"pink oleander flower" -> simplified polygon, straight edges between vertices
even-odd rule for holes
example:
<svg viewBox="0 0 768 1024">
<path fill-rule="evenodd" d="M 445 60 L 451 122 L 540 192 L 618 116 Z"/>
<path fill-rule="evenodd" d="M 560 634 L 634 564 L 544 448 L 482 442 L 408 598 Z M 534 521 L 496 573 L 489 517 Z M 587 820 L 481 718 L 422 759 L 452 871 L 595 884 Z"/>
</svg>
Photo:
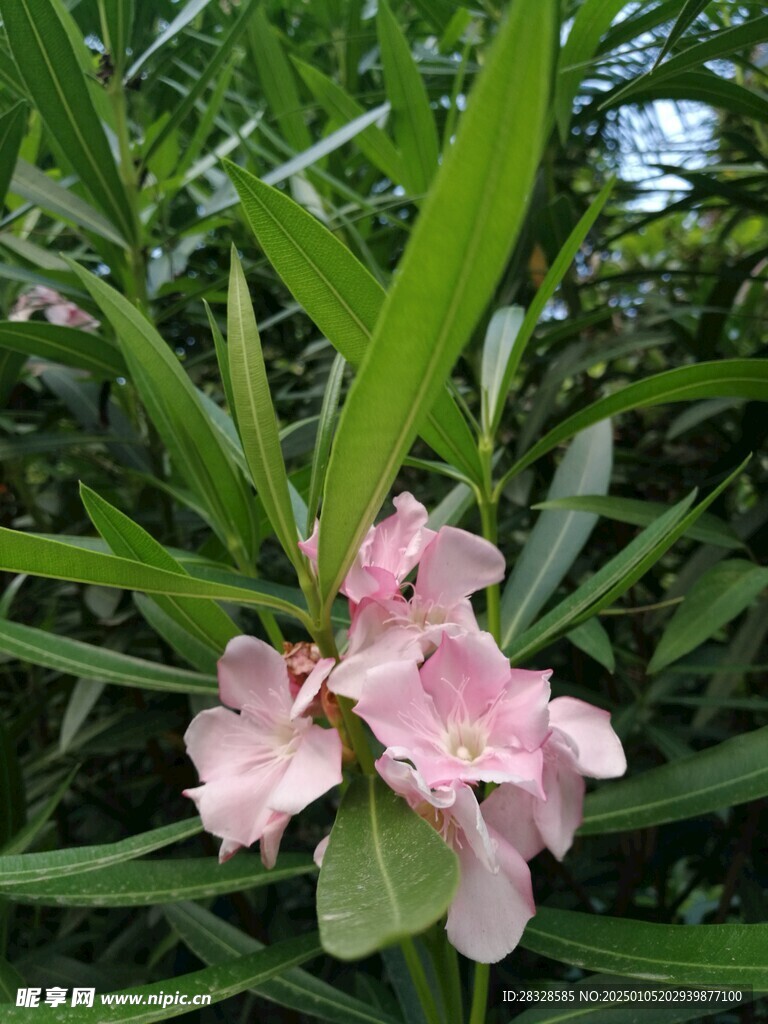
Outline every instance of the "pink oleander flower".
<svg viewBox="0 0 768 1024">
<path fill-rule="evenodd" d="M 500 960 L 516 947 L 527 923 L 535 914 L 530 872 L 525 861 L 515 848 L 485 823 L 473 789 L 461 782 L 430 788 L 416 769 L 386 753 L 375 763 L 379 774 L 395 792 L 404 797 L 413 809 L 432 824 L 458 856 L 460 869 L 459 887 L 448 911 L 446 927 L 448 938 L 458 951 L 477 962 L 491 963 Z M 322 856 L 320 848 L 315 854 Z"/>
<path fill-rule="evenodd" d="M 241 848 L 260 840 L 260 855 L 266 867 L 274 866 L 284 829 L 291 817 L 341 781 L 341 742 L 337 732 L 317 726 L 296 707 L 291 694 L 288 671 L 283 657 L 266 643 L 250 636 L 239 636 L 230 641 L 219 663 L 219 694 L 224 706 L 206 710 L 194 717 L 183 738 L 203 784 L 183 793 L 195 801 L 206 830 L 222 839 L 219 858 L 223 862 Z"/>
<path fill-rule="evenodd" d="M 96 331 L 101 323 L 72 302 L 66 299 L 55 290 L 42 286 L 35 286 L 27 292 L 21 294 L 9 314 L 9 320 L 27 322 L 36 311 L 42 311 L 47 320 L 53 324 L 82 329 L 86 331 Z"/>
<path fill-rule="evenodd" d="M 513 783 L 542 798 L 543 745 L 548 735 L 549 672 L 534 672 L 510 668 L 509 662 L 488 633 L 469 633 L 456 637 L 444 635 L 438 649 L 419 669 L 413 662 L 393 662 L 368 669 L 362 694 L 354 710 L 365 720 L 392 757 L 410 761 L 430 788 L 461 782 Z"/>
<path fill-rule="evenodd" d="M 502 785 L 483 802 L 482 810 L 485 821 L 514 846 L 528 861 L 545 847 L 561 860 L 572 844 L 574 833 L 581 823 L 585 785 L 583 777 L 608 778 L 621 776 L 626 770 L 626 761 L 621 742 L 611 726 L 609 713 L 580 700 L 561 696 L 549 704 L 550 734 L 544 746 L 543 788 L 545 799 L 540 799 L 516 786 Z"/>
<path fill-rule="evenodd" d="M 425 507 L 408 492 L 404 492 L 392 500 L 397 512 L 370 528 L 340 589 L 349 600 L 353 608 L 366 597 L 387 599 L 398 593 L 407 576 L 418 563 L 426 547 L 435 536 L 435 532 L 426 527 L 428 515 Z M 309 539 L 298 544 L 300 548 L 313 564 L 317 564 L 319 524 L 316 520 L 313 532 Z"/>
</svg>

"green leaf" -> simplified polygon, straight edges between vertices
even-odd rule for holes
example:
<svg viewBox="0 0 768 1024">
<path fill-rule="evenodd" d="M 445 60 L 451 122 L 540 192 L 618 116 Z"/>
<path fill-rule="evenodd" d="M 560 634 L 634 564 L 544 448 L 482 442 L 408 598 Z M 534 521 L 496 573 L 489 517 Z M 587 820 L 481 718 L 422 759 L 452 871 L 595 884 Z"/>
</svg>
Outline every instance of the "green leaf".
<svg viewBox="0 0 768 1024">
<path fill-rule="evenodd" d="M 322 943 L 327 953 L 344 960 L 361 958 L 396 941 L 424 930 L 440 918 L 452 900 L 458 881 L 458 859 L 435 830 L 377 777 L 359 775 L 351 784 L 344 797 L 331 832 L 318 883 L 317 907 Z"/>
<path fill-rule="evenodd" d="M 91 521 L 116 555 L 167 571 L 187 575 L 187 571 L 166 549 L 141 527 L 81 482 L 80 495 Z M 212 601 L 157 596 L 154 600 L 158 607 L 194 637 L 219 656 L 230 640 L 242 631 L 226 612 Z"/>
<path fill-rule="evenodd" d="M 708 39 L 696 43 L 671 57 L 670 59 L 647 74 L 637 77 L 619 90 L 611 94 L 609 101 L 612 105 L 633 93 L 645 90 L 650 83 L 658 82 L 666 78 L 676 76 L 693 68 L 699 69 L 703 63 L 720 58 L 732 58 L 734 54 L 741 50 L 751 50 L 760 43 L 768 40 L 768 15 L 763 15 L 716 33 Z"/>
<path fill-rule="evenodd" d="M 198 834 L 203 829 L 199 818 L 191 819 L 149 831 L 117 842 L 95 846 L 86 846 L 47 852 L 0 856 L 0 876 L 4 888 L 87 872 L 128 861 Z"/>
<path fill-rule="evenodd" d="M 179 126 L 193 109 L 211 81 L 217 77 L 228 60 L 255 9 L 256 0 L 246 0 L 225 36 L 219 43 L 213 56 L 204 66 L 185 95 L 182 101 L 172 112 L 148 147 L 142 158 L 145 165 L 165 141 Z"/>
<path fill-rule="evenodd" d="M 555 114 L 561 140 L 565 144 L 572 115 L 573 103 L 582 80 L 588 72 L 588 65 L 596 51 L 601 38 L 614 19 L 626 5 L 626 0 L 584 0 L 577 11 L 565 43 L 561 48 L 557 69 L 557 78 L 555 96 Z"/>
<path fill-rule="evenodd" d="M 410 192 L 418 195 L 427 191 L 438 167 L 439 146 L 436 127 L 425 86 L 411 54 L 409 43 L 386 0 L 379 0 L 377 7 L 377 27 L 386 92 L 392 108 L 394 136 L 402 156 L 403 168 L 407 176 L 406 186 Z"/>
<path fill-rule="evenodd" d="M 710 0 L 686 0 L 672 28 L 666 37 L 657 57 L 651 72 L 655 71 L 668 53 L 673 49 L 677 42 L 709 4 Z"/>
<path fill-rule="evenodd" d="M 768 925 L 747 925 L 735 924 L 694 926 L 653 924 L 638 920 L 620 919 L 541 907 L 524 932 L 521 945 L 532 952 L 586 969 L 661 982 L 768 987 L 768 970 L 765 959 L 765 950 L 768 943 Z"/>
<path fill-rule="evenodd" d="M 242 476 L 233 464 L 204 411 L 195 389 L 173 352 L 143 315 L 125 298 L 107 284 L 70 261 L 70 265 L 110 321 L 117 335 L 133 381 L 158 431 L 179 469 L 209 514 L 211 524 L 227 548 L 244 562 L 251 562 L 257 543 L 257 532 L 252 500 Z"/>
<path fill-rule="evenodd" d="M 99 376 L 112 378 L 124 375 L 127 371 L 121 352 L 105 339 L 81 330 L 37 321 L 21 322 L 4 320 L 0 325 L 0 347 L 21 354 L 47 359 L 69 366 L 89 371 Z"/>
<path fill-rule="evenodd" d="M 64 778 L 39 811 L 30 819 L 28 823 L 11 838 L 0 850 L 1 856 L 24 853 L 32 843 L 33 843 L 58 806 L 61 800 L 68 791 L 73 780 L 79 770 L 80 765 L 76 765 Z"/>
<path fill-rule="evenodd" d="M 133 63 L 124 75 L 127 82 L 135 78 L 139 71 L 150 57 L 171 42 L 186 26 L 190 24 L 207 5 L 211 0 L 190 0 L 161 33 L 154 38 L 152 43 Z"/>
<path fill-rule="evenodd" d="M 620 389 L 567 418 L 551 430 L 505 473 L 501 486 L 556 446 L 592 424 L 627 411 L 671 402 L 690 401 L 713 397 L 741 397 L 768 401 L 768 360 L 756 359 L 747 360 L 735 359 L 700 363 L 663 372 Z"/>
<path fill-rule="evenodd" d="M 566 634 L 567 638 L 577 647 L 604 667 L 612 674 L 615 670 L 615 659 L 611 642 L 609 635 L 597 618 L 590 618 Z"/>
<path fill-rule="evenodd" d="M 384 289 L 341 241 L 314 217 L 287 196 L 233 164 L 224 164 L 239 194 L 246 217 L 262 249 L 296 299 L 339 353 L 355 368 L 362 362 L 385 298 Z M 473 479 L 479 479 L 481 473 L 475 441 L 466 422 L 448 393 L 438 395 L 429 419 L 421 428 L 422 437 L 448 462 L 453 462 Z"/>
<path fill-rule="evenodd" d="M 290 147 L 298 153 L 309 148 L 313 142 L 302 115 L 302 104 L 299 98 L 294 72 L 286 55 L 279 35 L 269 22 L 263 5 L 258 5 L 249 28 L 249 39 L 255 68 L 269 109 Z"/>
<path fill-rule="evenodd" d="M 569 235 L 548 271 L 527 311 L 517 334 L 499 386 L 499 401 L 495 404 L 489 432 L 491 437 L 496 437 L 504 408 L 504 400 L 510 389 L 524 352 L 537 325 L 545 306 L 557 289 L 580 249 L 586 237 L 605 205 L 616 181 L 612 177 L 595 198 Z"/>
<path fill-rule="evenodd" d="M 226 573 L 226 582 L 221 582 L 201 566 L 188 575 L 156 568 L 137 561 L 110 555 L 39 536 L 0 528 L 0 569 L 12 572 L 22 572 L 45 577 L 173 596 L 205 598 L 271 608 L 304 621 L 305 611 L 285 595 L 302 597 L 294 591 L 272 584 Z"/>
<path fill-rule="evenodd" d="M 662 503 L 590 494 L 566 497 L 545 501 L 532 507 L 539 509 L 566 509 L 591 513 L 621 522 L 641 526 L 649 525 L 669 508 Z M 688 533 L 689 538 L 705 543 L 731 549 L 743 547 L 742 543 L 733 531 L 729 524 L 711 514 L 704 514 Z"/>
<path fill-rule="evenodd" d="M 93 645 L 0 618 L 0 649 L 6 654 L 25 662 L 46 667 L 84 679 L 101 681 L 113 684 L 167 692 L 214 694 L 218 691 L 215 677 L 189 671 L 123 654 L 102 646 Z"/>
<path fill-rule="evenodd" d="M 628 94 L 623 88 L 611 94 L 600 104 L 601 108 L 609 109 L 628 103 L 647 103 L 659 99 L 684 100 L 705 103 L 764 122 L 768 120 L 768 102 L 763 95 L 732 81 L 722 78 L 706 70 L 680 72 L 673 76 L 639 78 L 637 87 Z"/>
<path fill-rule="evenodd" d="M 739 735 L 688 757 L 606 785 L 586 797 L 583 822 L 579 831 L 580 835 L 594 835 L 642 828 L 693 817 L 761 798 L 768 794 L 768 764 L 765 757 L 768 726 L 751 732 Z"/>
<path fill-rule="evenodd" d="M 332 601 L 412 442 L 491 295 L 521 225 L 539 161 L 547 106 L 553 26 L 553 3 L 544 0 L 533 20 L 516 4 L 499 31 L 486 64 L 477 79 L 454 144 L 447 153 L 412 234 L 379 320 L 366 357 L 347 399 L 335 439 L 328 470 L 319 546 L 319 581 L 326 602 Z"/>
<path fill-rule="evenodd" d="M 745 560 L 729 559 L 714 566 L 696 581 L 667 626 L 648 666 L 648 673 L 653 674 L 692 651 L 747 608 L 768 584 L 768 570 Z"/>
<path fill-rule="evenodd" d="M 501 604 L 501 645 L 504 649 L 530 624 L 563 580 L 586 543 L 597 520 L 597 516 L 581 512 L 547 510 L 540 514 L 521 551 L 504 589 Z M 607 420 L 595 425 L 575 438 L 555 474 L 548 495 L 549 501 L 562 495 L 607 491 L 610 484 L 613 456 L 613 442 L 611 421 Z"/>
<path fill-rule="evenodd" d="M 45 210 L 79 226 L 121 247 L 126 245 L 125 239 L 106 217 L 82 198 L 21 158 L 19 158 L 8 190 Z"/>
<path fill-rule="evenodd" d="M 259 997 L 308 1015 L 328 1021 L 332 1024 L 400 1024 L 396 1020 L 370 1004 L 357 999 L 298 968 L 294 968 L 274 979 L 251 989 Z M 182 940 L 204 964 L 216 964 L 237 955 L 244 956 L 264 948 L 258 941 L 196 904 L 171 905 L 163 908 L 165 915 Z"/>
<path fill-rule="evenodd" d="M 246 280 L 236 250 L 232 247 L 228 300 L 228 350 L 231 384 L 239 433 L 254 485 L 278 539 L 292 564 L 298 567 L 302 557 L 298 548 L 298 532 L 292 509 L 287 477 L 260 339 Z"/>
<path fill-rule="evenodd" d="M 242 854 L 222 864 L 216 857 L 154 860 L 136 860 L 88 871 L 84 873 L 5 887 L 0 878 L 0 893 L 10 896 L 17 903 L 41 903 L 46 905 L 115 907 L 148 906 L 163 903 L 206 898 L 272 884 L 315 872 L 316 868 L 310 857 L 294 854 L 282 854 L 273 869 L 266 869 L 257 855 Z"/>
<path fill-rule="evenodd" d="M 319 955 L 321 950 L 315 933 L 285 941 L 251 955 L 149 985 L 117 992 L 115 1004 L 109 1005 L 106 994 L 100 994 L 94 1007 L 77 1006 L 73 1008 L 40 1006 L 35 1009 L 35 1020 L 43 1024 L 147 1024 L 190 1013 L 190 1001 L 210 998 L 212 1004 L 230 998 Z M 7 1024 L 29 1024 L 29 1010 L 22 1007 L 6 1007 L 4 1013 Z M 165 996 L 173 988 L 187 995 L 187 1004 L 173 1003 L 165 1006 Z M 117 1004 L 117 997 L 125 997 L 125 1003 Z M 127 1001 L 130 995 L 136 997 L 133 1005 Z"/>
<path fill-rule="evenodd" d="M 19 0 L 3 10 L 3 20 L 14 59 L 27 89 L 46 125 L 93 198 L 125 239 L 135 239 L 137 228 L 128 199 L 76 54 L 71 42 L 58 4 L 52 0 Z"/>
<path fill-rule="evenodd" d="M 26 121 L 27 105 L 21 100 L 0 116 L 0 212 L 2 209 L 17 159 L 23 137 Z"/>
<path fill-rule="evenodd" d="M 488 436 L 493 436 L 492 425 L 500 415 L 500 411 L 505 395 L 503 388 L 506 367 L 508 366 L 526 312 L 519 306 L 508 306 L 495 311 L 487 329 L 483 345 L 480 380 L 482 404 L 481 417 L 484 433 Z"/>
<path fill-rule="evenodd" d="M 696 495 L 695 491 L 659 518 L 572 594 L 515 640 L 505 653 L 519 662 L 524 661 L 568 628 L 579 624 L 611 604 L 631 587 L 690 527 L 727 486 L 741 473 L 749 460 L 747 459 L 703 501 L 689 512 Z"/>
<path fill-rule="evenodd" d="M 338 84 L 312 65 L 294 58 L 293 62 L 304 83 L 329 116 L 335 121 L 344 124 L 365 114 L 365 109 Z M 400 154 L 384 131 L 375 125 L 371 125 L 355 137 L 355 142 L 361 152 L 370 162 L 395 183 L 402 183 L 404 178 L 403 162 Z"/>
<path fill-rule="evenodd" d="M 332 365 L 325 388 L 318 426 L 314 453 L 312 461 L 310 484 L 308 495 L 306 528 L 307 534 L 311 533 L 319 507 L 337 414 L 346 363 L 342 356 L 337 354 Z"/>
<path fill-rule="evenodd" d="M 59 753 L 65 753 L 77 735 L 104 690 L 105 682 L 91 679 L 78 679 L 70 693 L 62 719 L 58 747 Z"/>
</svg>

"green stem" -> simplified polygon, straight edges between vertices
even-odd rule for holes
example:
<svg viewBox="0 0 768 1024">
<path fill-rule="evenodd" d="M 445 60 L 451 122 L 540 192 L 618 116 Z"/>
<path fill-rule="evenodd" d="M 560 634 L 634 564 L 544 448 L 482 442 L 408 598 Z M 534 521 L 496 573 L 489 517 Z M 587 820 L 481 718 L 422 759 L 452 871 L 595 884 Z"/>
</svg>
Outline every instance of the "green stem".
<svg viewBox="0 0 768 1024">
<path fill-rule="evenodd" d="M 480 440 L 479 451 L 484 470 L 483 487 L 480 494 L 479 506 L 483 537 L 496 545 L 498 537 L 498 497 L 494 490 L 492 475 L 492 439 L 485 437 Z M 486 1016 L 490 969 L 488 964 L 475 963 L 473 994 L 469 1024 L 484 1024 Z M 500 591 L 499 583 L 486 588 L 488 630 L 499 645 L 501 636 Z"/>
<path fill-rule="evenodd" d="M 477 963 L 475 967 L 473 996 L 470 1014 L 469 1024 L 485 1024 L 490 971 L 490 965 L 481 963 Z"/>
<path fill-rule="evenodd" d="M 441 1017 L 425 972 L 424 967 L 413 940 L 409 938 L 401 940 L 400 947 L 426 1018 L 429 1024 L 441 1024 Z"/>
<path fill-rule="evenodd" d="M 375 767 L 374 760 L 361 719 L 354 713 L 354 703 L 351 699 L 339 696 L 338 705 L 341 712 L 346 733 L 353 751 L 362 770 L 367 775 L 375 775 Z"/>
</svg>

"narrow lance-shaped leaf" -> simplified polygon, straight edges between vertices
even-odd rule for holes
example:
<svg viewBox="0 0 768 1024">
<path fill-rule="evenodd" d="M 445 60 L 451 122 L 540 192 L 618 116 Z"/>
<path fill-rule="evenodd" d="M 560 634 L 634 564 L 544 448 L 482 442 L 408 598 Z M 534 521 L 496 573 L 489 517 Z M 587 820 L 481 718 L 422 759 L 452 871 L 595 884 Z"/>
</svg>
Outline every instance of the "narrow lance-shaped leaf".
<svg viewBox="0 0 768 1024">
<path fill-rule="evenodd" d="M 244 211 L 260 245 L 291 292 L 335 348 L 354 367 L 359 367 L 368 346 L 386 295 L 382 287 L 346 246 L 315 218 L 290 198 L 233 164 L 224 163 L 238 191 Z M 466 422 L 448 393 L 444 390 L 437 398 L 428 419 L 420 427 L 423 438 L 442 458 L 460 468 L 473 479 L 480 479 L 481 472 L 475 440 Z"/>
<path fill-rule="evenodd" d="M 729 559 L 714 566 L 695 583 L 667 626 L 648 666 L 648 673 L 653 674 L 692 651 L 747 608 L 768 585 L 768 570 L 745 560 Z"/>
<path fill-rule="evenodd" d="M 700 363 L 663 372 L 620 389 L 567 418 L 551 430 L 504 474 L 500 487 L 560 443 L 594 423 L 633 409 L 648 407 L 669 402 L 690 401 L 713 397 L 741 397 L 768 401 L 768 359 L 734 359 Z"/>
<path fill-rule="evenodd" d="M 81 499 L 93 524 L 117 556 L 136 560 L 148 565 L 174 573 L 187 574 L 183 566 L 158 542 L 140 526 L 113 506 L 91 489 L 81 483 L 80 488 Z M 237 625 L 226 612 L 213 602 L 190 599 L 158 596 L 154 599 L 160 608 L 186 630 L 217 654 L 221 654 L 229 641 L 240 632 Z"/>
<path fill-rule="evenodd" d="M 27 322 L 3 321 L 0 325 L 0 347 L 29 356 L 33 356 L 58 362 L 64 365 L 86 370 L 99 376 L 113 378 L 127 373 L 124 359 L 119 350 L 103 338 L 77 329 L 44 322 L 32 321 Z"/>
<path fill-rule="evenodd" d="M 553 27 L 553 3 L 545 0 L 532 20 L 519 5 L 514 5 L 476 82 L 454 143 L 439 171 L 410 240 L 379 319 L 366 358 L 348 396 L 335 439 L 328 471 L 319 541 L 319 580 L 326 603 L 333 599 L 410 446 L 488 300 L 522 222 L 540 156 L 547 103 Z"/>
<path fill-rule="evenodd" d="M 554 608 L 513 642 L 506 652 L 519 663 L 560 635 L 565 629 L 579 624 L 611 604 L 631 587 L 690 527 L 718 496 L 743 470 L 749 460 L 748 458 L 697 506 L 690 510 L 696 495 L 695 491 L 671 509 L 638 536 L 621 552 L 607 563 L 573 594 Z"/>
<path fill-rule="evenodd" d="M 503 402 L 505 370 L 508 364 L 525 315 L 523 308 L 518 306 L 510 306 L 498 310 L 494 313 L 487 330 L 483 346 L 481 368 L 481 397 L 482 401 L 481 420 L 485 436 L 493 436 L 492 425 Z"/>
<path fill-rule="evenodd" d="M 605 205 L 615 183 L 615 179 L 610 179 L 596 197 L 569 235 L 549 269 L 527 311 L 510 350 L 498 388 L 498 398 L 495 403 L 488 434 L 495 438 L 503 414 L 504 400 L 509 391 L 516 372 L 546 304 L 557 289 L 580 249 L 586 237 Z"/>
<path fill-rule="evenodd" d="M 111 907 L 145 906 L 194 899 L 202 899 L 272 884 L 315 872 L 316 868 L 310 857 L 293 854 L 283 854 L 272 869 L 266 869 L 258 856 L 243 854 L 223 864 L 213 857 L 134 860 L 73 875 L 13 885 L 5 889 L 0 878 L 0 891 L 19 903 L 40 903 L 45 905 Z"/>
<path fill-rule="evenodd" d="M 614 104 L 636 92 L 643 91 L 649 84 L 659 82 L 665 78 L 676 76 L 691 69 L 698 69 L 707 62 L 723 57 L 727 58 L 744 49 L 751 49 L 768 38 L 768 15 L 762 15 L 716 33 L 706 40 L 698 41 L 670 58 L 647 74 L 635 78 L 625 86 L 611 95 L 610 103 Z"/>
<path fill-rule="evenodd" d="M 417 195 L 427 191 L 437 170 L 439 149 L 436 125 L 424 84 L 411 54 L 409 43 L 386 0 L 379 0 L 377 7 L 377 28 L 387 96 L 391 104 L 394 122 L 393 131 L 401 154 L 409 190 Z"/>
<path fill-rule="evenodd" d="M 293 968 L 279 977 L 251 989 L 255 994 L 271 1002 L 335 1024 L 400 1024 L 397 1020 L 375 1006 L 354 997 L 299 968 Z M 165 905 L 163 912 L 182 940 L 204 964 L 216 964 L 238 955 L 245 956 L 265 947 L 257 940 L 195 903 Z"/>
<path fill-rule="evenodd" d="M 278 427 L 270 392 L 256 320 L 242 267 L 233 246 L 232 252 L 228 299 L 228 349 L 231 385 L 240 436 L 252 479 L 271 524 L 287 556 L 296 567 L 300 562 L 297 527 L 294 519 L 285 466 L 280 445 Z"/>
<path fill-rule="evenodd" d="M 293 63 L 307 87 L 329 116 L 339 123 L 348 122 L 366 113 L 364 108 L 338 84 L 313 66 L 295 58 Z M 355 144 L 369 161 L 394 182 L 402 184 L 403 178 L 402 157 L 385 132 L 375 125 L 371 125 L 355 137 Z"/>
<path fill-rule="evenodd" d="M 48 212 L 54 214 L 83 228 L 121 247 L 125 245 L 125 241 L 120 233 L 108 218 L 84 199 L 20 157 L 14 171 L 9 190 Z"/>
<path fill-rule="evenodd" d="M 226 35 L 219 43 L 213 56 L 186 92 L 185 96 L 153 139 L 143 156 L 143 164 L 147 164 L 153 154 L 183 121 L 193 109 L 211 81 L 217 78 L 236 45 L 256 7 L 256 0 L 246 0 Z"/>
<path fill-rule="evenodd" d="M 190 24 L 207 5 L 211 0 L 189 0 L 186 4 L 160 34 L 155 37 L 152 43 L 132 64 L 127 71 L 125 76 L 126 82 L 135 77 L 149 58 L 168 44 L 189 24 Z"/>
<path fill-rule="evenodd" d="M 27 853 L 16 855 L 0 856 L 0 876 L 6 888 L 15 884 L 28 883 L 86 872 L 131 860 L 192 836 L 203 830 L 199 817 L 162 827 L 113 843 L 37 853 Z"/>
<path fill-rule="evenodd" d="M 426 929 L 446 911 L 458 883 L 458 864 L 456 856 L 432 827 L 415 813 L 377 777 L 360 776 L 352 782 L 341 803 L 324 858 L 317 890 L 317 909 L 323 947 L 332 955 L 345 960 L 360 958 L 398 940 Z"/>
<path fill-rule="evenodd" d="M 318 425 L 315 447 L 312 464 L 307 510 L 306 534 L 311 533 L 315 517 L 318 511 L 337 413 L 346 362 L 341 355 L 337 355 L 332 365 L 326 385 Z"/>
<path fill-rule="evenodd" d="M 21 100 L 0 116 L 0 213 L 2 210 L 5 198 L 16 163 L 21 142 L 24 134 L 26 106 Z"/>
<path fill-rule="evenodd" d="M 554 510 L 541 513 L 516 561 L 503 592 L 501 604 L 502 636 L 500 645 L 504 648 L 533 621 L 536 615 L 555 591 L 578 556 L 597 522 L 597 516 L 586 513 Z M 555 474 L 548 495 L 550 499 L 566 494 L 607 491 L 611 477 L 613 453 L 612 426 L 609 419 L 582 433 L 573 441 Z"/>
<path fill-rule="evenodd" d="M 589 494 L 591 495 L 576 495 L 554 499 L 549 499 L 534 506 L 538 509 L 565 509 L 588 512 L 621 522 L 639 526 L 649 525 L 669 508 L 662 503 Z M 728 523 L 711 514 L 703 514 L 695 525 L 688 532 L 689 537 L 701 542 L 731 549 L 744 546 Z"/>
<path fill-rule="evenodd" d="M 686 0 L 671 30 L 666 37 L 651 71 L 655 71 L 661 63 L 666 55 L 670 52 L 681 37 L 708 5 L 711 0 Z"/>
<path fill-rule="evenodd" d="M 61 1007 L 38 1006 L 34 1018 L 42 1024 L 145 1024 L 189 1014 L 191 1000 L 198 1000 L 193 1005 L 200 1006 L 203 998 L 213 1003 L 220 1002 L 266 981 L 272 977 L 319 955 L 321 950 L 315 934 L 285 941 L 250 955 L 157 983 L 114 993 L 115 1001 L 110 1004 L 106 995 L 100 995 L 98 1004 L 93 1006 Z M 7 1024 L 28 1024 L 29 1010 L 21 1007 L 8 1007 L 3 1010 Z M 167 1003 L 166 995 L 171 986 L 187 995 L 188 1003 Z"/>
<path fill-rule="evenodd" d="M 283 135 L 291 148 L 298 153 L 309 148 L 312 142 L 309 131 L 304 121 L 294 72 L 284 50 L 280 37 L 269 21 L 263 5 L 259 4 L 249 25 L 249 39 L 254 63 L 269 111 L 277 122 Z"/>
<path fill-rule="evenodd" d="M 208 512 L 212 526 L 230 551 L 245 562 L 252 560 L 258 537 L 253 510 L 253 503 L 241 474 L 233 464 L 203 409 L 194 387 L 173 352 L 145 317 L 126 299 L 107 284 L 70 261 L 73 269 L 110 321 L 117 335 L 133 380 L 159 433 L 189 485 Z"/>
<path fill-rule="evenodd" d="M 577 11 L 566 41 L 561 50 L 557 70 L 555 110 L 561 141 L 565 142 L 571 120 L 573 103 L 581 82 L 588 70 L 585 66 L 592 58 L 598 46 L 600 39 L 613 20 L 626 5 L 626 0 L 584 0 Z"/>
<path fill-rule="evenodd" d="M 195 569 L 197 575 L 177 573 L 147 565 L 137 561 L 85 549 L 76 545 L 0 527 L 0 568 L 9 571 L 144 592 L 227 601 L 264 607 L 304 620 L 306 610 L 292 602 L 291 597 L 301 601 L 301 593 L 277 585 L 228 574 L 226 582 L 220 582 L 203 569 Z"/>
<path fill-rule="evenodd" d="M 86 679 L 145 689 L 186 693 L 216 694 L 216 678 L 159 663 L 156 663 L 70 638 L 51 634 L 50 632 L 3 619 L 0 623 L 0 651 L 27 663 L 44 666 L 63 673 Z"/>
<path fill-rule="evenodd" d="M 125 239 L 134 240 L 136 233 L 135 222 L 126 193 L 82 71 L 57 4 L 51 0 L 19 0 L 3 8 L 3 21 L 14 58 L 27 89 L 48 128 L 94 199 Z"/>
<path fill-rule="evenodd" d="M 624 779 L 606 784 L 586 798 L 580 835 L 593 835 L 648 827 L 701 815 L 749 801 L 760 799 L 768 795 L 768 765 L 765 754 L 768 737 L 768 726 L 737 736 L 685 758 Z"/>
<path fill-rule="evenodd" d="M 768 942 L 768 924 L 746 925 L 736 924 L 691 926 L 653 924 L 643 921 L 606 917 L 539 906 L 536 916 L 528 925 L 521 941 L 523 947 L 539 954 L 589 970 L 595 970 L 652 981 L 768 988 L 768 969 L 765 958 L 765 949 Z"/>
</svg>

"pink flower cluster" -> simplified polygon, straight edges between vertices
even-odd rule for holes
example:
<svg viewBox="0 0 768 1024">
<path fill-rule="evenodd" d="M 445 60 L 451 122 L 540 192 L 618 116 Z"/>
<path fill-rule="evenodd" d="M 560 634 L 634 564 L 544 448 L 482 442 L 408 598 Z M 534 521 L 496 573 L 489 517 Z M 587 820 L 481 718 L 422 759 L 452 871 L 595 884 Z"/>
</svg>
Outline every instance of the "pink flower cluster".
<svg viewBox="0 0 768 1024">
<path fill-rule="evenodd" d="M 206 829 L 222 838 L 221 859 L 258 839 L 265 864 L 274 864 L 279 841 L 288 819 L 341 780 L 342 744 L 337 731 L 316 725 L 310 717 L 328 692 L 354 700 L 354 708 L 385 748 L 375 767 L 384 781 L 437 829 L 458 855 L 462 880 L 447 917 L 448 938 L 459 951 L 478 962 L 497 962 L 514 948 L 535 911 L 528 861 L 546 847 L 562 859 L 583 816 L 584 776 L 603 778 L 621 775 L 626 767 L 623 750 L 605 711 L 567 696 L 550 701 L 549 672 L 512 669 L 490 634 L 480 630 L 468 599 L 473 592 L 502 579 L 504 558 L 493 545 L 462 530 L 446 526 L 436 532 L 427 528 L 427 511 L 407 492 L 395 499 L 396 513 L 370 530 L 342 587 L 352 612 L 348 646 L 340 661 L 320 658 L 293 698 L 284 659 L 260 640 L 242 636 L 230 642 L 219 664 L 220 698 L 241 715 L 219 708 L 203 712 L 194 719 L 184 739 L 204 785 L 187 792 L 197 803 Z M 317 554 L 317 530 L 301 548 L 313 562 Z M 405 581 L 417 567 L 415 584 Z M 325 840 L 315 854 L 321 860 Z"/>
</svg>

